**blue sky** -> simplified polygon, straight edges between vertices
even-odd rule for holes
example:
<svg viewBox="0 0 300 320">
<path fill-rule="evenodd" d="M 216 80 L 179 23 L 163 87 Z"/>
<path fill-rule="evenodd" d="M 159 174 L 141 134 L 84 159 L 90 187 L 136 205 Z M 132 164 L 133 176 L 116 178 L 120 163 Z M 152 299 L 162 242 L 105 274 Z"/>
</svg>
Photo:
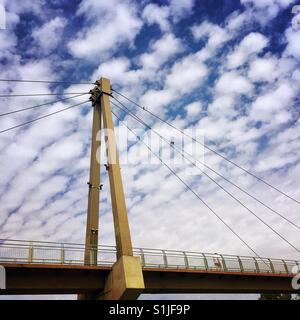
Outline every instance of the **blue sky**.
<svg viewBox="0 0 300 320">
<path fill-rule="evenodd" d="M 180 128 L 201 130 L 207 143 L 294 197 L 300 200 L 299 181 L 300 171 L 299 156 L 300 138 L 299 107 L 300 17 L 291 11 L 297 0 L 241 0 L 211 1 L 207 0 L 125 1 L 116 0 L 48 1 L 0 1 L 6 10 L 6 30 L 0 30 L 0 78 L 85 82 L 92 82 L 102 76 L 110 78 L 114 88 L 122 92 Z M 84 242 L 87 199 L 87 185 L 90 153 L 91 107 L 86 105 L 1 135 L 0 142 L 1 175 L 0 180 L 0 226 L 1 238 L 79 242 Z M 240 254 L 252 254 L 162 166 L 139 162 L 133 165 L 123 164 L 122 171 L 134 246 Z M 203 176 L 199 175 L 185 175 L 183 168 L 177 167 L 178 171 L 214 208 L 230 224 L 263 256 L 299 258 L 297 253 Z M 212 154 L 205 154 L 205 162 L 292 220 L 299 223 L 299 211 L 296 204 L 256 181 Z M 88 92 L 92 85 L 56 85 L 0 82 L 0 93 Z M 221 180 L 221 184 L 246 203 L 271 225 L 300 248 L 300 242 L 297 230 Z M 114 244 L 112 216 L 107 175 L 102 169 L 101 179 L 104 185 L 100 209 L 100 243 Z M 51 106 L 0 118 L 0 128 L 3 129 L 87 99 L 84 95 L 69 101 L 56 103 Z M 49 96 L 1 99 L 2 109 L 8 111 L 49 101 Z M 127 105 L 157 130 L 167 130 L 166 126 L 129 104 Z M 128 149 L 120 144 L 121 156 L 143 150 L 138 143 Z M 131 118 L 119 114 L 134 129 L 140 128 Z"/>
</svg>

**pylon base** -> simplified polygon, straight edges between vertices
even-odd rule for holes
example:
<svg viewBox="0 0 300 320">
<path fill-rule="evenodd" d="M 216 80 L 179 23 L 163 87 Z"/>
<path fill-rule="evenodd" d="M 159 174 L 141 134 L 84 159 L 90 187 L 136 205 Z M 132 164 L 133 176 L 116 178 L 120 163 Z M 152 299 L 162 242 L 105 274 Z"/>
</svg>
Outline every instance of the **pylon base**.
<svg viewBox="0 0 300 320">
<path fill-rule="evenodd" d="M 104 291 L 97 297 L 100 300 L 136 300 L 145 288 L 141 263 L 139 257 L 127 256 L 122 256 L 113 266 L 111 271 L 106 280 L 105 287 Z"/>
</svg>

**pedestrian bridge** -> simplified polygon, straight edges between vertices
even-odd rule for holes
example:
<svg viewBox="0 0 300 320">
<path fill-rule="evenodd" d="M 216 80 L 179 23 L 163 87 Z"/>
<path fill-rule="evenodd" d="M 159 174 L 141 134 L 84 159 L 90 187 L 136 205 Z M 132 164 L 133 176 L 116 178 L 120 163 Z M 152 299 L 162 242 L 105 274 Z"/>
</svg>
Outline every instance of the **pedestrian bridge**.
<svg viewBox="0 0 300 320">
<path fill-rule="evenodd" d="M 184 269 L 190 269 L 194 270 L 235 272 L 239 273 L 248 272 L 256 274 L 292 274 L 292 269 L 300 265 L 300 261 L 269 258 L 261 258 L 246 256 L 238 256 L 213 253 L 205 253 L 182 251 L 141 248 L 134 248 L 134 256 L 139 256 L 143 267 L 169 269 L 167 268 Z M 82 244 L 35 241 L 5 240 L 0 240 L 0 263 L 43 264 L 78 265 L 84 265 L 84 260 L 85 246 Z M 112 266 L 117 260 L 116 246 L 102 245 L 96 249 L 90 248 L 90 265 L 99 266 Z M 98 257 L 96 262 L 94 257 Z"/>
<path fill-rule="evenodd" d="M 296 292 L 292 287 L 291 283 L 295 273 L 300 267 L 300 261 L 270 258 L 192 252 L 143 248 L 133 248 L 134 256 L 140 257 L 143 269 L 145 284 L 144 293 L 174 293 L 182 292 L 186 293 L 217 292 L 245 293 L 276 292 Z M 110 271 L 112 266 L 117 260 L 116 247 L 102 245 L 97 248 L 90 248 L 90 264 L 84 264 L 85 247 L 83 244 L 12 240 L 2 239 L 0 243 L 0 264 L 5 267 L 7 275 L 7 285 L 5 290 L 0 290 L 0 294 L 42 293 L 100 293 L 104 286 L 104 279 Z"/>
</svg>

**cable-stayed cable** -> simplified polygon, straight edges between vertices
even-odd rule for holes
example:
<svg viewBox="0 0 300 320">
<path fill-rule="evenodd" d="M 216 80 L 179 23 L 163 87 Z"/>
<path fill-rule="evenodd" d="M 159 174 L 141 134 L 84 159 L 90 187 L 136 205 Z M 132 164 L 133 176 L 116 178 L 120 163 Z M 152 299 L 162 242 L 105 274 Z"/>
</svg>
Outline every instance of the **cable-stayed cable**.
<svg viewBox="0 0 300 320">
<path fill-rule="evenodd" d="M 51 116 L 62 112 L 80 105 L 82 105 L 90 101 L 91 100 L 86 100 L 86 101 L 73 105 L 57 111 L 50 113 L 47 114 L 43 116 L 41 116 L 20 124 L 6 129 L 0 131 L 0 134 L 17 128 L 37 121 Z"/>
<path fill-rule="evenodd" d="M 53 104 L 64 101 L 68 100 L 85 95 L 86 93 L 82 94 L 76 95 L 73 96 L 61 99 L 59 99 L 52 101 L 41 104 L 35 106 L 19 109 L 3 113 L 0 114 L 0 117 L 16 113 L 33 109 L 48 105 Z"/>
<path fill-rule="evenodd" d="M 38 80 L 30 80 L 12 79 L 0 79 L 0 82 L 15 82 L 32 83 L 41 83 L 58 84 L 67 84 L 84 85 L 90 85 L 95 83 L 89 82 L 81 82 L 63 81 L 56 81 Z"/>
<path fill-rule="evenodd" d="M 67 92 L 65 93 L 48 93 L 30 94 L 10 94 L 0 95 L 1 98 L 19 97 L 26 97 L 45 96 L 57 96 L 72 95 L 87 94 L 90 92 L 85 92 L 75 93 Z"/>
<path fill-rule="evenodd" d="M 247 191 L 242 188 L 209 166 L 208 165 L 192 156 L 191 154 L 185 151 L 183 151 L 177 148 L 173 145 L 171 143 L 171 147 L 176 149 L 180 152 L 186 154 L 194 160 L 194 161 L 199 163 L 210 170 L 223 179 L 229 183 L 234 186 L 248 196 L 262 205 L 269 210 L 289 223 L 295 227 L 300 230 L 300 226 L 295 223 L 280 213 L 263 202 L 259 199 L 252 195 Z M 129 109 L 121 102 L 116 99 L 116 98 L 112 96 L 112 98 L 116 100 L 124 109 L 126 109 L 129 114 L 130 115 L 149 129 L 156 133 L 161 139 L 166 141 L 169 145 L 169 141 L 159 134 L 159 133 L 146 123 Z M 211 180 L 215 183 L 226 192 L 227 192 L 224 188 L 224 187 L 220 185 L 210 176 L 203 171 L 198 167 L 195 165 L 198 169 L 202 171 L 204 175 L 205 175 Z M 110 102 L 117 107 L 125 112 L 127 112 L 121 108 L 121 107 L 117 105 L 112 101 Z M 192 161 L 188 159 L 193 165 L 195 164 Z"/>
<path fill-rule="evenodd" d="M 276 187 L 245 168 L 233 161 L 228 158 L 217 151 L 206 145 L 206 144 L 202 143 L 184 132 L 184 131 L 176 127 L 169 122 L 163 119 L 159 116 L 152 112 L 146 108 L 140 105 L 136 102 L 117 91 L 113 89 L 113 91 L 138 107 L 146 112 L 150 114 L 154 117 L 163 122 L 174 129 L 180 132 L 184 135 L 190 138 L 194 141 L 213 153 L 222 158 L 226 161 L 230 163 L 259 181 L 263 183 L 274 190 L 300 205 L 300 201 L 299 201 Z"/>
<path fill-rule="evenodd" d="M 117 119 L 136 137 L 138 141 L 142 142 L 147 148 L 163 165 L 167 167 L 170 172 L 191 192 L 213 213 L 237 238 L 252 252 L 259 258 L 270 268 L 270 267 L 260 256 L 239 234 L 220 216 L 218 214 L 215 210 L 211 208 L 209 204 L 199 196 L 199 194 L 194 191 L 175 171 L 162 160 L 160 156 L 153 152 L 153 151 L 150 146 L 143 141 L 140 137 L 135 134 L 133 130 L 128 127 L 113 111 L 112 112 Z"/>
<path fill-rule="evenodd" d="M 184 155 L 187 154 L 191 157 L 191 155 L 186 152 L 181 150 L 177 148 L 173 145 L 165 138 L 152 128 L 136 115 L 132 114 L 129 109 L 125 107 L 127 109 L 128 113 L 121 107 L 117 106 L 116 104 L 112 102 L 112 104 L 124 111 L 127 115 L 128 114 L 140 123 L 147 127 L 148 129 L 152 131 L 175 150 L 177 151 L 187 160 L 195 167 L 199 169 L 202 173 L 214 183 L 225 192 L 238 203 L 261 222 L 274 233 L 279 237 L 286 243 L 299 253 L 300 253 L 300 250 L 271 226 L 260 217 L 257 214 L 241 201 L 230 192 L 217 182 L 216 180 L 206 173 L 200 168 L 191 160 Z"/>
</svg>

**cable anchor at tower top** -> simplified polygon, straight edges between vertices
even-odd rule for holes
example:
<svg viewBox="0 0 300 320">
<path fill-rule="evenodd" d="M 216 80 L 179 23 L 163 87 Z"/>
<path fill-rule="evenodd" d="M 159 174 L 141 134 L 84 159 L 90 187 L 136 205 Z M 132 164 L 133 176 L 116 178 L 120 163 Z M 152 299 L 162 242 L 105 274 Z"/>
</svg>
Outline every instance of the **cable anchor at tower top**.
<svg viewBox="0 0 300 320">
<path fill-rule="evenodd" d="M 99 86 L 95 86 L 94 88 L 89 91 L 89 92 L 91 95 L 89 99 L 91 102 L 92 100 L 92 106 L 95 106 L 96 103 L 100 102 L 101 92 L 99 88 L 97 87 Z"/>
</svg>

